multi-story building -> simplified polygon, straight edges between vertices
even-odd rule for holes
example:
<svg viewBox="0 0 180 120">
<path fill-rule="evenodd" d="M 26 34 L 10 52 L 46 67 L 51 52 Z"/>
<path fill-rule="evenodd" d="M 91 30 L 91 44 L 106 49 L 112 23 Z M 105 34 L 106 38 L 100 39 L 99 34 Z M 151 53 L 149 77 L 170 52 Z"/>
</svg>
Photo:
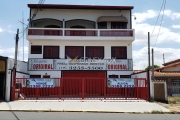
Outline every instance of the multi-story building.
<svg viewBox="0 0 180 120">
<path fill-rule="evenodd" d="M 28 56 L 29 60 L 29 74 L 33 77 L 48 77 L 52 78 L 71 77 L 106 77 L 129 78 L 132 73 L 132 43 L 135 39 L 134 31 L 132 28 L 131 14 L 132 6 L 105 6 L 83 5 L 61 5 L 45 4 L 41 5 L 37 4 L 27 4 L 30 9 L 30 25 L 27 31 L 27 39 L 29 42 L 29 52 Z M 76 63 L 72 63 L 70 60 L 70 57 L 73 61 L 77 59 Z M 71 63 L 67 63 L 68 60 Z"/>
</svg>

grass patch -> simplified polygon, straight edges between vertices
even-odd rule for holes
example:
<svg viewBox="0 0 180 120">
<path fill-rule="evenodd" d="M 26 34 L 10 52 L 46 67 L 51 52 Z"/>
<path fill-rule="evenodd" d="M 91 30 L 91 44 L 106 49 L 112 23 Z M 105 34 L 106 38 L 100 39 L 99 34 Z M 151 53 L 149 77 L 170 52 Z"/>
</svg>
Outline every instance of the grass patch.
<svg viewBox="0 0 180 120">
<path fill-rule="evenodd" d="M 155 114 L 163 114 L 163 112 L 162 111 L 154 110 L 150 113 Z"/>
<path fill-rule="evenodd" d="M 179 104 L 180 102 L 180 97 L 170 97 L 172 96 L 168 97 L 168 102 L 171 104 Z"/>
</svg>

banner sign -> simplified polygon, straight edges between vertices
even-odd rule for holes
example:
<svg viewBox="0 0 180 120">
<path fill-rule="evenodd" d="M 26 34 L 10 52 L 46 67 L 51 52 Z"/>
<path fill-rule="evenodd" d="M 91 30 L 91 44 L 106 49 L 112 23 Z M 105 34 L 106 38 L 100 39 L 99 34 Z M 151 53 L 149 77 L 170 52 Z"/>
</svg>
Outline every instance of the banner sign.
<svg viewBox="0 0 180 120">
<path fill-rule="evenodd" d="M 106 70 L 106 63 L 100 62 L 98 61 L 100 60 L 90 60 L 78 59 L 74 61 L 73 60 L 63 59 L 55 59 L 54 62 L 54 70 Z"/>
<path fill-rule="evenodd" d="M 29 67 L 28 65 L 29 70 L 110 70 L 116 71 L 125 70 L 132 70 L 133 68 L 132 60 L 124 59 L 125 60 L 115 59 L 29 59 Z"/>
<path fill-rule="evenodd" d="M 131 88 L 135 86 L 134 83 L 134 79 L 128 78 L 109 78 L 107 82 L 107 86 L 110 88 Z"/>
<path fill-rule="evenodd" d="M 28 63 L 29 61 L 29 67 L 28 65 L 29 69 L 30 70 L 53 70 L 53 59 L 29 59 Z"/>
<path fill-rule="evenodd" d="M 120 60 L 116 59 L 115 62 L 111 63 L 107 63 L 107 70 L 132 70 L 132 64 L 130 64 L 132 60 L 131 61 L 129 60 Z"/>
<path fill-rule="evenodd" d="M 48 78 L 32 78 L 34 79 L 31 78 L 29 79 L 27 79 L 27 88 L 53 88 L 54 86 L 54 79 Z"/>
</svg>

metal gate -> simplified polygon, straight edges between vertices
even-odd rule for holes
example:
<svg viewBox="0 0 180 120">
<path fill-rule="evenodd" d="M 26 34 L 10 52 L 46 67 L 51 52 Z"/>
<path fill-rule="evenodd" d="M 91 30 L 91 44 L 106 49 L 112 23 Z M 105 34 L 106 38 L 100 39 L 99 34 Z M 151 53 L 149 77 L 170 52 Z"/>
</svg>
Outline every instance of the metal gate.
<svg viewBox="0 0 180 120">
<path fill-rule="evenodd" d="M 137 100 L 139 99 L 148 100 L 149 96 L 147 80 L 144 78 L 134 78 L 135 84 L 136 85 L 132 88 L 108 88 L 107 85 L 107 78 L 81 78 L 75 77 L 77 78 L 55 78 L 54 81 L 54 87 L 52 88 L 28 88 L 26 84 L 26 78 L 18 78 L 14 81 L 15 83 L 15 87 L 12 87 L 12 100 L 19 99 L 70 99 L 114 99 L 125 100 L 130 99 Z"/>
</svg>

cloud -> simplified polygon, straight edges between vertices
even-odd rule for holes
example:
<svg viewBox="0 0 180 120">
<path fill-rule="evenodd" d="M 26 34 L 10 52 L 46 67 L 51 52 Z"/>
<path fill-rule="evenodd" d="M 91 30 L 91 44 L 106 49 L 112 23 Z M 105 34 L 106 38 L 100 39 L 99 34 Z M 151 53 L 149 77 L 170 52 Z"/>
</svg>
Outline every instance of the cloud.
<svg viewBox="0 0 180 120">
<path fill-rule="evenodd" d="M 172 19 L 173 20 L 175 20 L 180 19 L 180 13 L 172 11 L 173 10 L 165 10 L 164 13 L 164 15 Z M 161 13 L 162 15 L 162 12 Z"/>
<path fill-rule="evenodd" d="M 154 64 L 161 66 L 162 66 L 163 62 L 163 52 L 165 57 L 165 62 L 167 62 L 178 59 L 180 58 L 180 49 L 168 48 L 159 48 L 155 47 L 154 50 Z M 148 48 L 146 47 L 144 47 L 138 50 L 134 50 L 133 53 L 134 66 L 134 70 L 136 69 L 140 70 L 144 70 L 148 65 Z"/>
<path fill-rule="evenodd" d="M 180 29 L 180 25 L 173 25 L 170 27 L 175 28 L 176 28 Z"/>
<path fill-rule="evenodd" d="M 4 48 L 0 47 L 0 55 L 3 56 L 8 56 L 6 57 L 14 58 L 15 52 L 15 48 L 14 47 L 8 48 Z M 23 47 L 19 47 L 18 52 L 18 60 L 22 60 L 23 58 L 22 59 L 23 55 Z M 29 59 L 28 58 L 28 47 L 26 46 L 25 45 L 24 50 L 25 60 Z"/>
<path fill-rule="evenodd" d="M 160 31 L 159 36 L 158 35 L 159 30 L 159 27 L 161 26 L 155 26 L 155 29 L 154 28 L 154 26 L 151 25 L 146 23 L 141 23 L 139 24 L 133 23 L 133 27 L 135 30 L 135 34 L 136 40 L 132 43 L 136 45 L 143 44 L 147 44 L 148 34 L 149 31 L 151 35 L 152 34 L 152 30 L 154 29 L 153 35 L 151 37 L 151 44 L 152 44 L 156 45 L 154 44 L 156 43 L 157 44 L 171 42 L 176 42 L 180 43 L 180 34 L 172 31 L 168 28 L 162 26 Z M 157 43 L 156 42 L 156 38 L 157 40 L 157 42 Z M 158 36 L 158 38 L 158 40 L 157 37 Z"/>
<path fill-rule="evenodd" d="M 156 11 L 152 10 L 147 10 L 146 12 L 140 13 L 136 13 L 132 14 L 135 15 L 137 19 L 136 20 L 137 23 L 141 23 L 147 20 L 148 19 L 150 19 L 156 17 L 158 15 Z"/>
<path fill-rule="evenodd" d="M 0 32 L 3 32 L 3 30 L 4 29 L 0 28 Z"/>
</svg>

